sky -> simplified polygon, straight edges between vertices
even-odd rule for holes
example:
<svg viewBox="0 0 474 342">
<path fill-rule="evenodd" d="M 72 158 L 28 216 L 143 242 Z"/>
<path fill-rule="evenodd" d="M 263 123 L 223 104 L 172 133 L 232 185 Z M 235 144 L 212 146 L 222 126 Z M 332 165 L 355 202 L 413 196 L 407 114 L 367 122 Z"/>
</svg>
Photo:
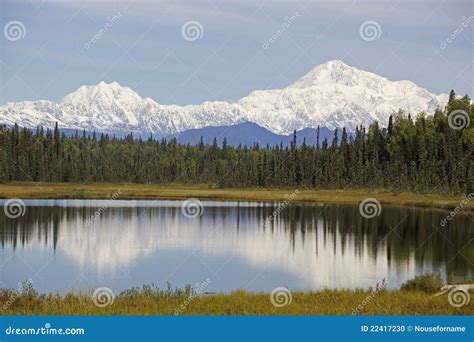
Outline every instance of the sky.
<svg viewBox="0 0 474 342">
<path fill-rule="evenodd" d="M 430 1 L 387 0 L 357 1 L 209 0 L 175 1 L 168 0 L 108 1 L 55 0 L 51 1 L 1 1 L 0 8 L 2 34 L 0 38 L 0 103 L 43 99 L 58 101 L 81 86 L 96 84 L 101 81 L 118 83 L 131 88 L 143 97 L 150 97 L 162 104 L 194 104 L 217 100 L 235 101 L 254 90 L 282 88 L 292 83 L 316 66 L 327 61 L 337 59 L 357 68 L 373 72 L 393 80 L 408 79 L 436 94 L 449 92 L 452 88 L 459 94 L 474 94 L 474 2 L 470 0 Z"/>
</svg>

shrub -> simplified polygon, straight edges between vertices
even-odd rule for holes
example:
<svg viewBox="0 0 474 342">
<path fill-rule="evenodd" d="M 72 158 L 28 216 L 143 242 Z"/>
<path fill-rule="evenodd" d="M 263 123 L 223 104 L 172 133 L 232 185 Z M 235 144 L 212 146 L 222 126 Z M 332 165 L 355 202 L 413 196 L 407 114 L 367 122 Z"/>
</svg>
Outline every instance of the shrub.
<svg viewBox="0 0 474 342">
<path fill-rule="evenodd" d="M 439 291 L 444 284 L 440 274 L 425 273 L 421 275 L 416 276 L 412 279 L 408 280 L 407 282 L 403 283 L 400 289 L 403 291 L 421 291 L 429 293 L 434 293 Z"/>
</svg>

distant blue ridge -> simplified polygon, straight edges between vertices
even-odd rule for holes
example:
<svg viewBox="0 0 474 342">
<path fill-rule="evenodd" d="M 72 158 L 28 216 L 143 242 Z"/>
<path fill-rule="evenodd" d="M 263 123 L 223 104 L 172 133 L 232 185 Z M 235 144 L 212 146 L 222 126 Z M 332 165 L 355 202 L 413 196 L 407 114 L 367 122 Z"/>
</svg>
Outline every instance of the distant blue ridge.
<svg viewBox="0 0 474 342">
<path fill-rule="evenodd" d="M 226 126 L 208 126 L 197 129 L 190 129 L 170 135 L 154 135 L 150 133 L 143 133 L 133 132 L 133 138 L 149 139 L 150 135 L 155 139 L 159 140 L 163 139 L 170 140 L 176 137 L 177 143 L 194 145 L 198 144 L 202 135 L 203 143 L 210 145 L 213 143 L 214 138 L 216 138 L 218 145 L 221 146 L 225 137 L 229 146 L 236 147 L 240 145 L 244 146 L 251 147 L 258 143 L 259 147 L 264 147 L 268 144 L 271 148 L 280 144 L 284 147 L 289 147 L 293 137 L 293 133 L 286 135 L 282 135 L 274 133 L 252 122 L 245 122 L 243 123 Z M 312 146 L 316 145 L 317 137 L 317 129 L 313 128 L 305 128 L 297 132 L 297 145 L 300 146 L 305 138 L 307 146 Z M 334 135 L 334 130 L 324 127 L 320 127 L 320 135 L 319 140 L 320 146 L 325 137 L 331 145 Z M 131 133 L 129 132 L 103 132 L 95 131 L 97 140 L 102 133 L 107 133 L 110 137 L 114 136 L 121 139 Z M 74 136 L 77 132 L 81 137 L 84 131 L 73 129 L 61 129 L 59 130 L 67 136 Z M 338 134 L 339 142 L 342 135 L 342 128 L 338 128 Z M 86 136 L 92 138 L 94 132 L 86 131 Z M 348 131 L 348 137 L 354 134 Z M 31 130 L 35 132 L 36 128 Z"/>
<path fill-rule="evenodd" d="M 177 134 L 168 136 L 167 138 L 175 137 L 179 143 L 193 145 L 199 142 L 202 135 L 205 144 L 212 144 L 214 136 L 221 147 L 224 138 L 227 138 L 228 145 L 236 147 L 240 144 L 243 146 L 253 146 L 256 142 L 261 147 L 265 147 L 267 144 L 271 146 L 280 145 L 280 143 L 285 147 L 289 147 L 293 137 L 293 133 L 286 135 L 282 135 L 276 134 L 254 123 L 249 122 L 228 126 L 210 126 L 197 129 L 190 129 Z M 317 129 L 311 128 L 306 128 L 297 132 L 297 145 L 301 145 L 306 137 L 306 145 L 316 145 L 317 137 Z M 331 144 L 335 132 L 325 127 L 320 127 L 320 144 L 326 137 Z M 342 134 L 342 129 L 338 129 L 338 137 L 340 138 Z"/>
</svg>

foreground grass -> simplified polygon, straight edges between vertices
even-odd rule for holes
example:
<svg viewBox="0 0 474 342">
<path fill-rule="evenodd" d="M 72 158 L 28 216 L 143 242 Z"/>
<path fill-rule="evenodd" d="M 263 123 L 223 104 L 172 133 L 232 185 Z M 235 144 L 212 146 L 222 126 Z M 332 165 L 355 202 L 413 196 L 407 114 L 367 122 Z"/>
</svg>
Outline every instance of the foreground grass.
<svg viewBox="0 0 474 342">
<path fill-rule="evenodd" d="M 119 295 L 111 305 L 101 308 L 94 305 L 91 295 L 82 294 L 54 295 L 22 295 L 14 298 L 7 307 L 3 305 L 2 315 L 174 315 L 178 314 L 183 315 L 349 315 L 353 314 L 362 315 L 474 315 L 474 305 L 470 304 L 460 308 L 452 307 L 449 303 L 446 295 L 436 297 L 422 292 L 414 291 L 390 291 L 384 290 L 377 293 L 366 291 L 332 290 L 325 290 L 316 292 L 296 292 L 292 294 L 292 300 L 288 305 L 281 307 L 275 307 L 271 303 L 269 294 L 255 294 L 239 291 L 227 294 L 202 295 L 190 298 L 187 294 L 171 295 L 141 292 L 133 295 Z M 4 291 L 0 296 L 1 303 L 5 303 L 10 299 Z"/>
<path fill-rule="evenodd" d="M 194 197 L 202 199 L 229 200 L 272 201 L 283 201 L 296 189 L 232 188 L 218 189 L 203 185 L 190 186 L 184 185 L 126 184 L 96 183 L 92 184 L 70 183 L 41 183 L 13 182 L 15 183 L 0 184 L 0 198 L 13 198 L 62 199 L 66 198 L 85 199 L 104 199 L 116 194 L 117 199 L 184 199 Z M 298 189 L 299 191 L 293 201 L 306 202 L 335 203 L 346 204 L 356 204 L 368 197 L 376 198 L 382 204 L 450 209 L 457 207 L 463 199 L 461 196 L 453 196 L 404 192 L 397 193 L 381 190 L 310 190 Z M 474 211 L 474 202 L 469 202 L 463 206 L 463 210 Z"/>
</svg>

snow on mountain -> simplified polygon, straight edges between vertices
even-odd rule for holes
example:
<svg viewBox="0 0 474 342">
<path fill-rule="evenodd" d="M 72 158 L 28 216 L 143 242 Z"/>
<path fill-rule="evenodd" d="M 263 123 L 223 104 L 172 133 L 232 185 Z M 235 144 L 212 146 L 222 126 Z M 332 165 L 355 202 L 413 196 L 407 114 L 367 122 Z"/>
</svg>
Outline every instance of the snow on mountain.
<svg viewBox="0 0 474 342">
<path fill-rule="evenodd" d="M 447 95 L 433 95 L 426 90 L 409 81 L 399 81 L 393 82 L 383 77 L 348 66 L 340 61 L 330 61 L 315 68 L 285 89 L 265 91 L 255 91 L 238 102 L 243 107 L 259 115 L 261 120 L 269 119 L 278 127 L 274 132 L 285 134 L 292 130 L 304 127 L 314 127 L 318 125 L 332 128 L 345 126 L 353 131 L 357 125 L 362 124 L 366 126 L 377 119 L 384 126 L 388 121 L 389 115 L 395 113 L 401 108 L 412 113 L 418 113 L 422 111 L 433 112 L 437 106 L 444 107 L 448 99 Z"/>
<path fill-rule="evenodd" d="M 224 126 L 247 122 L 253 122 L 277 134 L 287 134 L 294 130 L 322 126 L 332 129 L 344 126 L 353 131 L 357 125 L 368 125 L 375 120 L 385 125 L 390 114 L 397 112 L 400 108 L 412 113 L 426 112 L 431 113 L 438 107 L 443 108 L 449 98 L 445 94 L 435 95 L 409 81 L 391 81 L 375 74 L 357 69 L 336 60 L 318 66 L 285 89 L 257 90 L 235 103 L 221 101 L 205 102 L 200 105 L 179 106 L 175 105 L 162 105 L 149 98 L 142 98 L 134 91 L 115 82 L 108 84 L 103 82 L 90 86 L 82 86 L 74 92 L 66 96 L 58 103 L 47 101 L 8 103 L 0 107 L 0 123 L 13 124 L 34 128 L 40 125 L 51 128 L 57 121 L 61 128 L 78 129 L 92 131 L 153 133 L 157 135 L 164 135 L 207 126 Z"/>
</svg>

